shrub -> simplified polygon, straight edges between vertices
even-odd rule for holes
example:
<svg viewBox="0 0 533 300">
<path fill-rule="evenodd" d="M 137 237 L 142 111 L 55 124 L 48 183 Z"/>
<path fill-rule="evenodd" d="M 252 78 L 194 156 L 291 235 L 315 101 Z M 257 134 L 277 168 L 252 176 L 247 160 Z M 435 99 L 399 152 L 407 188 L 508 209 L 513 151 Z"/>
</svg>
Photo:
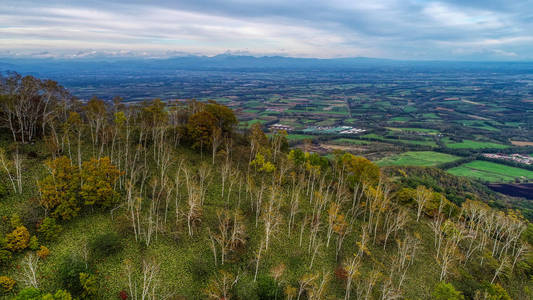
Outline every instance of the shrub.
<svg viewBox="0 0 533 300">
<path fill-rule="evenodd" d="M 82 298 L 91 298 L 95 296 L 97 292 L 98 288 L 98 281 L 96 276 L 92 274 L 84 273 L 79 273 L 79 280 L 82 287 L 83 287 Z"/>
<path fill-rule="evenodd" d="M 507 292 L 501 285 L 497 284 L 487 284 L 485 290 L 483 294 L 484 299 L 493 300 L 511 300 L 511 298 L 508 294 Z"/>
<path fill-rule="evenodd" d="M 348 272 L 346 270 L 343 266 L 338 266 L 335 270 L 334 275 L 335 273 L 335 277 L 339 280 L 344 281 L 346 280 L 348 276 Z"/>
<path fill-rule="evenodd" d="M 10 221 L 11 227 L 14 229 L 18 227 L 23 226 L 21 219 L 19 215 L 15 213 L 11 216 Z"/>
<path fill-rule="evenodd" d="M 6 276 L 0 276 L 0 292 L 4 294 L 10 293 L 13 289 L 16 283 L 14 280 Z"/>
<path fill-rule="evenodd" d="M 41 300 L 41 295 L 40 290 L 32 287 L 28 287 L 23 289 L 17 294 L 17 295 L 15 299 L 18 300 Z"/>
<path fill-rule="evenodd" d="M 61 233 L 62 229 L 61 225 L 57 224 L 56 219 L 54 218 L 46 217 L 39 226 L 37 231 L 45 241 L 51 241 L 57 238 L 57 236 Z"/>
<path fill-rule="evenodd" d="M 131 222 L 128 217 L 124 214 L 120 214 L 114 218 L 114 229 L 119 235 L 124 236 L 132 232 Z"/>
<path fill-rule="evenodd" d="M 13 252 L 17 252 L 26 249 L 28 246 L 30 238 L 30 235 L 26 227 L 22 226 L 17 226 L 14 231 L 6 235 L 6 247 L 7 249 L 12 251 Z"/>
<path fill-rule="evenodd" d="M 283 295 L 283 291 L 281 290 L 279 286 L 273 278 L 269 276 L 262 276 L 258 278 L 257 285 L 257 293 L 259 297 L 260 300 L 270 300 L 277 299 L 277 297 Z"/>
<path fill-rule="evenodd" d="M 50 251 L 46 246 L 42 245 L 41 244 L 40 249 L 36 253 L 41 259 L 45 259 L 50 255 Z"/>
<path fill-rule="evenodd" d="M 42 297 L 42 300 L 72 300 L 72 296 L 71 295 L 68 291 L 63 290 L 59 290 L 54 294 L 47 294 Z"/>
<path fill-rule="evenodd" d="M 208 265 L 205 261 L 199 258 L 195 258 L 190 262 L 189 266 L 189 270 L 192 274 L 194 281 L 200 282 L 204 282 L 207 278 L 211 271 L 211 270 Z"/>
<path fill-rule="evenodd" d="M 238 282 L 235 288 L 235 295 L 236 299 L 241 300 L 258 300 L 260 299 L 257 293 L 257 283 L 252 280 L 254 279 L 249 276 L 243 276 Z"/>
<path fill-rule="evenodd" d="M 0 182 L 0 198 L 3 198 L 7 196 L 9 192 L 9 190 L 5 184 L 6 183 Z"/>
<path fill-rule="evenodd" d="M 90 249 L 91 253 L 94 258 L 99 258 L 106 257 L 110 255 L 114 254 L 122 250 L 122 246 L 119 235 L 113 232 L 110 233 L 102 234 L 95 237 L 89 244 Z"/>
<path fill-rule="evenodd" d="M 31 250 L 35 251 L 39 249 L 39 245 L 38 238 L 35 236 L 31 236 L 30 240 L 28 245 Z"/>
<path fill-rule="evenodd" d="M 79 274 L 87 272 L 87 269 L 85 263 L 81 258 L 74 256 L 66 256 L 61 259 L 59 265 L 58 272 L 58 276 L 62 286 L 72 294 L 76 296 L 81 295 L 84 290 L 82 285 L 80 282 L 80 278 Z"/>
<path fill-rule="evenodd" d="M 0 266 L 3 266 L 8 265 L 11 260 L 12 256 L 11 252 L 7 250 L 3 249 L 0 249 Z"/>
<path fill-rule="evenodd" d="M 456 290 L 454 286 L 450 283 L 440 282 L 436 287 L 432 294 L 433 298 L 433 299 L 440 300 L 459 300 L 464 299 L 464 297 L 461 292 Z"/>
</svg>

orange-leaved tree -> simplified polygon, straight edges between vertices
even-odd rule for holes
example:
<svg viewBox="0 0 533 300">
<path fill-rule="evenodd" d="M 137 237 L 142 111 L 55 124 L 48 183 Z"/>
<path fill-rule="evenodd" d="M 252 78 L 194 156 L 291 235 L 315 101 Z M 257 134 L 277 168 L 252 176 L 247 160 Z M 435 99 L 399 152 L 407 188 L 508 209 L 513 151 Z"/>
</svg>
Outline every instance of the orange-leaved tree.
<svg viewBox="0 0 533 300">
<path fill-rule="evenodd" d="M 106 208 L 109 207 L 118 200 L 118 194 L 113 187 L 121 174 L 121 171 L 111 163 L 109 157 L 104 157 L 99 159 L 94 158 L 82 163 L 81 180 L 82 183 L 81 188 L 80 195 L 85 205 L 94 205 Z"/>
</svg>

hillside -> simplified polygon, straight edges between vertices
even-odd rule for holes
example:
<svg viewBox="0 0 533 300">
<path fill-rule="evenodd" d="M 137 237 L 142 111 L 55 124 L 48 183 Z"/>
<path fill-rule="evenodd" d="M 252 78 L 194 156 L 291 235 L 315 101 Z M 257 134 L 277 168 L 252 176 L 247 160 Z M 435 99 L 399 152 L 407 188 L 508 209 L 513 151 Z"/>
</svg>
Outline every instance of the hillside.
<svg viewBox="0 0 533 300">
<path fill-rule="evenodd" d="M 0 139 L 0 162 L 3 175 L 0 181 L 0 294 L 4 299 L 411 299 L 531 299 L 533 295 L 533 225 L 497 195 L 479 185 L 432 168 L 381 168 L 364 158 L 341 152 L 329 158 L 289 148 L 286 131 L 266 136 L 258 122 L 244 132 L 236 132 L 237 120 L 232 109 L 213 101 L 165 103 L 157 99 L 137 104 L 122 104 L 118 98 L 111 103 L 94 98 L 85 103 L 79 102 L 55 82 L 13 75 L 0 78 L 0 112 L 2 123 Z"/>
</svg>

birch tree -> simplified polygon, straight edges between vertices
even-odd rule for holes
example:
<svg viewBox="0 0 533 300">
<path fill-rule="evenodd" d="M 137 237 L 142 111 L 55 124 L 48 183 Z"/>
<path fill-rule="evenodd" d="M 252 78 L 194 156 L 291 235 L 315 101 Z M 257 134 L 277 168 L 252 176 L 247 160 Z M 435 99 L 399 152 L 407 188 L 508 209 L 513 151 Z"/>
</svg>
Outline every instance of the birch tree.
<svg viewBox="0 0 533 300">
<path fill-rule="evenodd" d="M 15 174 L 12 174 L 13 170 L 12 171 L 14 163 L 10 161 L 6 156 L 5 149 L 1 148 L 0 149 L 0 162 L 4 170 L 12 185 L 13 191 L 18 194 L 17 185 L 15 181 L 16 175 L 16 171 L 14 172 Z"/>
<path fill-rule="evenodd" d="M 278 192 L 274 190 L 270 193 L 269 201 L 265 205 L 263 210 L 262 219 L 264 227 L 265 239 L 265 250 L 267 251 L 269 247 L 270 241 L 272 236 L 278 229 L 282 222 L 282 218 L 280 213 L 279 206 Z"/>
<path fill-rule="evenodd" d="M 209 299 L 213 299 L 217 300 L 222 299 L 231 299 L 231 291 L 237 283 L 239 279 L 239 276 L 236 276 L 224 270 L 220 270 L 209 282 L 205 290 L 204 289 L 205 294 Z"/>
<path fill-rule="evenodd" d="M 39 285 L 37 277 L 39 257 L 30 252 L 29 254 L 25 256 L 21 263 L 21 269 L 19 273 L 19 280 L 23 282 L 27 286 L 29 286 L 38 289 Z"/>
<path fill-rule="evenodd" d="M 417 204 L 417 223 L 425 207 L 432 196 L 432 191 L 428 189 L 423 186 L 418 186 L 416 190 L 415 201 Z"/>
<path fill-rule="evenodd" d="M 218 225 L 218 229 L 217 233 L 213 235 L 213 240 L 217 242 L 219 246 L 221 254 L 221 264 L 223 265 L 226 257 L 228 253 L 244 245 L 245 241 L 245 228 L 242 220 L 243 218 L 241 214 L 237 211 L 233 212 L 233 213 L 227 210 L 218 210 L 217 213 Z"/>
</svg>

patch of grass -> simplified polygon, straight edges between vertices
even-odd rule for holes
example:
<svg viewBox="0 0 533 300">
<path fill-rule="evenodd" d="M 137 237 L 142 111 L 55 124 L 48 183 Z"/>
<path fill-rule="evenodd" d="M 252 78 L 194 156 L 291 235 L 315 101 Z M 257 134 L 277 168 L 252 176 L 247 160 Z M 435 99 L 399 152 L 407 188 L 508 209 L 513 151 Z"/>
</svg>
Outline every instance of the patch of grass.
<svg viewBox="0 0 533 300">
<path fill-rule="evenodd" d="M 431 151 L 411 151 L 387 157 L 377 161 L 377 165 L 384 166 L 400 165 L 407 166 L 435 166 L 440 164 L 454 161 L 460 158 L 453 155 Z"/>
<path fill-rule="evenodd" d="M 259 123 L 263 124 L 267 121 L 264 120 L 256 119 L 247 121 L 242 121 L 239 123 L 239 127 L 240 126 L 248 128 L 255 123 Z"/>
<path fill-rule="evenodd" d="M 464 176 L 491 182 L 506 182 L 513 181 L 515 178 L 524 177 L 528 179 L 533 179 L 533 171 L 523 169 L 509 166 L 492 162 L 482 161 L 476 160 L 448 170 L 449 173 L 458 176 Z"/>
<path fill-rule="evenodd" d="M 409 113 L 417 111 L 417 108 L 413 106 L 405 106 L 403 109 L 403 111 Z"/>
<path fill-rule="evenodd" d="M 313 139 L 316 137 L 312 135 L 298 134 L 289 134 L 288 133 L 287 138 L 289 141 L 294 140 Z"/>
<path fill-rule="evenodd" d="M 463 120 L 459 122 L 462 123 L 460 124 L 474 128 L 476 128 L 491 131 L 499 131 L 499 129 L 492 126 L 487 123 L 487 122 L 479 120 Z"/>
<path fill-rule="evenodd" d="M 446 148 L 447 147 L 453 149 L 482 149 L 487 148 L 504 149 L 509 147 L 509 146 L 501 144 L 491 142 L 487 142 L 470 140 L 464 140 L 461 142 L 457 142 L 445 141 Z"/>
<path fill-rule="evenodd" d="M 368 141 L 354 139 L 344 138 L 339 138 L 331 141 L 331 143 L 343 145 L 349 144 L 352 145 L 368 145 L 372 143 Z"/>
<path fill-rule="evenodd" d="M 390 121 L 403 122 L 409 121 L 411 119 L 407 117 L 394 117 L 390 119 Z"/>
<path fill-rule="evenodd" d="M 424 118 L 429 119 L 437 119 L 440 117 L 438 116 L 434 113 L 426 113 L 422 115 Z"/>
<path fill-rule="evenodd" d="M 371 134 L 366 134 L 361 137 L 365 138 L 376 139 L 380 140 L 384 140 L 385 138 L 382 136 L 378 135 L 374 133 L 369 133 Z"/>
<path fill-rule="evenodd" d="M 365 138 L 373 139 L 386 142 L 397 142 L 410 145 L 417 145 L 424 146 L 437 147 L 437 145 L 435 141 L 431 140 L 416 140 L 398 139 L 386 138 L 382 136 L 372 133 L 364 135 L 360 137 Z"/>
<path fill-rule="evenodd" d="M 428 146 L 433 147 L 437 147 L 437 143 L 432 140 L 397 140 L 400 141 L 402 143 L 414 145 Z M 388 141 L 395 141 L 392 139 L 385 139 Z"/>
<path fill-rule="evenodd" d="M 435 135 L 439 133 L 439 131 L 434 129 L 422 128 L 400 128 L 388 127 L 386 128 L 392 131 L 414 132 L 417 132 L 430 134 Z"/>
</svg>

